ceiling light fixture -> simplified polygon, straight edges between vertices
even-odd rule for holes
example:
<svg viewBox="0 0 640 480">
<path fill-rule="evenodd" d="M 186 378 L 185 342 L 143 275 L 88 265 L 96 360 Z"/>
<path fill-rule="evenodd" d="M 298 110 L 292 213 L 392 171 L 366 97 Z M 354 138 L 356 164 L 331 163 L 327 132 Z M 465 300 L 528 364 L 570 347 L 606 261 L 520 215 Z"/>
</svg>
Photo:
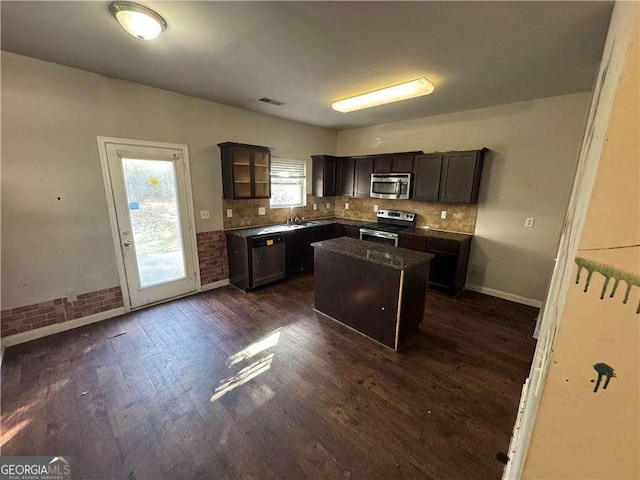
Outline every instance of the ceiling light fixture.
<svg viewBox="0 0 640 480">
<path fill-rule="evenodd" d="M 404 83 L 374 91 L 364 94 L 337 101 L 332 104 L 332 108 L 340 112 L 344 113 L 412 98 L 427 95 L 433 92 L 434 88 L 433 84 L 426 78 L 422 77 L 417 79 Z"/>
<path fill-rule="evenodd" d="M 130 2 L 122 2 L 116 1 L 109 4 L 109 9 L 123 28 L 131 35 L 141 40 L 151 40 L 157 37 L 167 26 L 166 21 L 158 14 L 152 10 L 144 6 Z"/>
</svg>

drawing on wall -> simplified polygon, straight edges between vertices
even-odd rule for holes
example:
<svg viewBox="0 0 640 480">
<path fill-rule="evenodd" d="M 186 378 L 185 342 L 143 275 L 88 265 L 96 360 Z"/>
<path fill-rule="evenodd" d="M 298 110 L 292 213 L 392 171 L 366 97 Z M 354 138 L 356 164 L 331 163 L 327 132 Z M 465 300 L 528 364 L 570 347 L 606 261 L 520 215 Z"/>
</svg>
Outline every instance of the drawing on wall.
<svg viewBox="0 0 640 480">
<path fill-rule="evenodd" d="M 626 283 L 626 288 L 623 299 L 623 304 L 627 304 L 631 290 L 633 286 L 640 288 L 640 276 L 632 273 L 621 270 L 611 265 L 599 262 L 582 257 L 576 257 L 575 261 L 578 266 L 578 270 L 575 283 L 578 284 L 583 270 L 588 272 L 583 292 L 587 292 L 593 273 L 596 272 L 604 276 L 605 280 L 600 295 L 600 299 L 604 299 L 609 283 L 613 279 L 614 283 L 609 297 L 613 298 L 617 291 L 620 282 Z M 629 248 L 639 247 L 636 245 L 631 246 L 617 247 L 611 247 L 608 249 Z M 636 310 L 636 314 L 640 314 L 640 301 Z"/>
<path fill-rule="evenodd" d="M 606 389 L 608 385 L 611 378 L 616 378 L 613 368 L 605 363 L 597 363 L 593 366 L 596 371 L 598 375 L 593 392 L 597 392 L 603 378 L 606 377 L 606 379 L 602 389 Z"/>
</svg>

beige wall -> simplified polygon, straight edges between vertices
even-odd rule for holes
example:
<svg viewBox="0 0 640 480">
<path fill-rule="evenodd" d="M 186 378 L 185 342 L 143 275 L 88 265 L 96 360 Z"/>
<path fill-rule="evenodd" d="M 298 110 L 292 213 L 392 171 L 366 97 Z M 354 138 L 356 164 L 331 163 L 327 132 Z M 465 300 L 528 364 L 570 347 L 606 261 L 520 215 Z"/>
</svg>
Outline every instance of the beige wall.
<svg viewBox="0 0 640 480">
<path fill-rule="evenodd" d="M 2 106 L 1 123 L 2 145 L 2 310 L 64 296 L 66 291 L 89 292 L 119 284 L 96 140 L 97 135 L 187 144 L 190 154 L 197 232 L 222 229 L 221 169 L 218 142 L 235 141 L 274 147 L 273 156 L 306 159 L 317 153 L 335 153 L 336 139 L 335 132 L 226 106 L 179 94 L 98 75 L 2 51 Z M 201 208 L 211 210 L 211 220 L 200 220 L 198 212 Z"/>
<path fill-rule="evenodd" d="M 474 242 L 467 283 L 538 301 L 543 300 L 552 270 L 588 112 L 590 93 L 580 93 L 402 122 L 338 132 L 338 155 L 378 153 L 398 151 L 422 150 L 426 152 L 488 148 L 482 177 Z M 535 218 L 535 228 L 523 227 L 526 216 Z"/>
<path fill-rule="evenodd" d="M 640 124 L 639 27 L 638 16 L 640 9 L 637 3 L 624 5 L 625 14 L 635 16 L 635 24 L 615 98 L 585 225 L 581 236 L 577 256 L 606 265 L 593 274 L 588 290 L 584 292 L 587 271 L 583 271 L 579 283 L 570 287 L 554 349 L 523 477 L 527 479 L 640 479 L 640 316 L 636 313 L 640 300 L 640 149 L 639 140 Z M 621 282 L 615 297 L 610 298 L 614 280 L 609 283 L 603 300 L 599 299 L 605 279 L 601 272 L 605 269 L 626 272 L 632 285 L 627 305 L 623 303 L 627 282 Z M 615 376 L 605 390 L 602 385 L 594 392 L 597 374 L 593 366 L 598 363 L 605 363 L 614 369 Z M 574 279 L 578 269 L 574 265 Z"/>
</svg>

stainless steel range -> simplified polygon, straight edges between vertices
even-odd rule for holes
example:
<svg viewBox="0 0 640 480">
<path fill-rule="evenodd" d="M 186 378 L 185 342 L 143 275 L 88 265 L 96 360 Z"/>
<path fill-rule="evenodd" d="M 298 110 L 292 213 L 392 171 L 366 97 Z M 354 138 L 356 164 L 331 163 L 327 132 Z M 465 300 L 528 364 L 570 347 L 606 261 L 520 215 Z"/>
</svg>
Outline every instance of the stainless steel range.
<svg viewBox="0 0 640 480">
<path fill-rule="evenodd" d="M 399 238 L 399 232 L 406 229 L 415 227 L 415 213 L 393 210 L 379 210 L 377 213 L 377 222 L 364 225 L 360 230 L 360 239 L 370 241 L 398 246 Z"/>
</svg>

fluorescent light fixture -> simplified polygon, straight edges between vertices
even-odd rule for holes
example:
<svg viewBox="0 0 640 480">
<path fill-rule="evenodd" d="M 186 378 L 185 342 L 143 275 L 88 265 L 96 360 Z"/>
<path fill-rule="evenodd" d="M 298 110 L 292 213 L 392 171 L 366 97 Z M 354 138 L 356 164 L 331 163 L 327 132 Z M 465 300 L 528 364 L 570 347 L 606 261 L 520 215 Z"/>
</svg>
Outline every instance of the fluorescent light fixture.
<svg viewBox="0 0 640 480">
<path fill-rule="evenodd" d="M 433 84 L 426 78 L 422 77 L 411 81 L 342 100 L 333 103 L 332 108 L 340 112 L 344 113 L 412 98 L 427 95 L 433 92 L 434 88 Z"/>
<path fill-rule="evenodd" d="M 111 2 L 109 9 L 124 29 L 133 36 L 141 40 L 151 40 L 157 37 L 167 26 L 166 21 L 158 14 L 152 10 L 144 6 L 130 2 Z"/>
</svg>

